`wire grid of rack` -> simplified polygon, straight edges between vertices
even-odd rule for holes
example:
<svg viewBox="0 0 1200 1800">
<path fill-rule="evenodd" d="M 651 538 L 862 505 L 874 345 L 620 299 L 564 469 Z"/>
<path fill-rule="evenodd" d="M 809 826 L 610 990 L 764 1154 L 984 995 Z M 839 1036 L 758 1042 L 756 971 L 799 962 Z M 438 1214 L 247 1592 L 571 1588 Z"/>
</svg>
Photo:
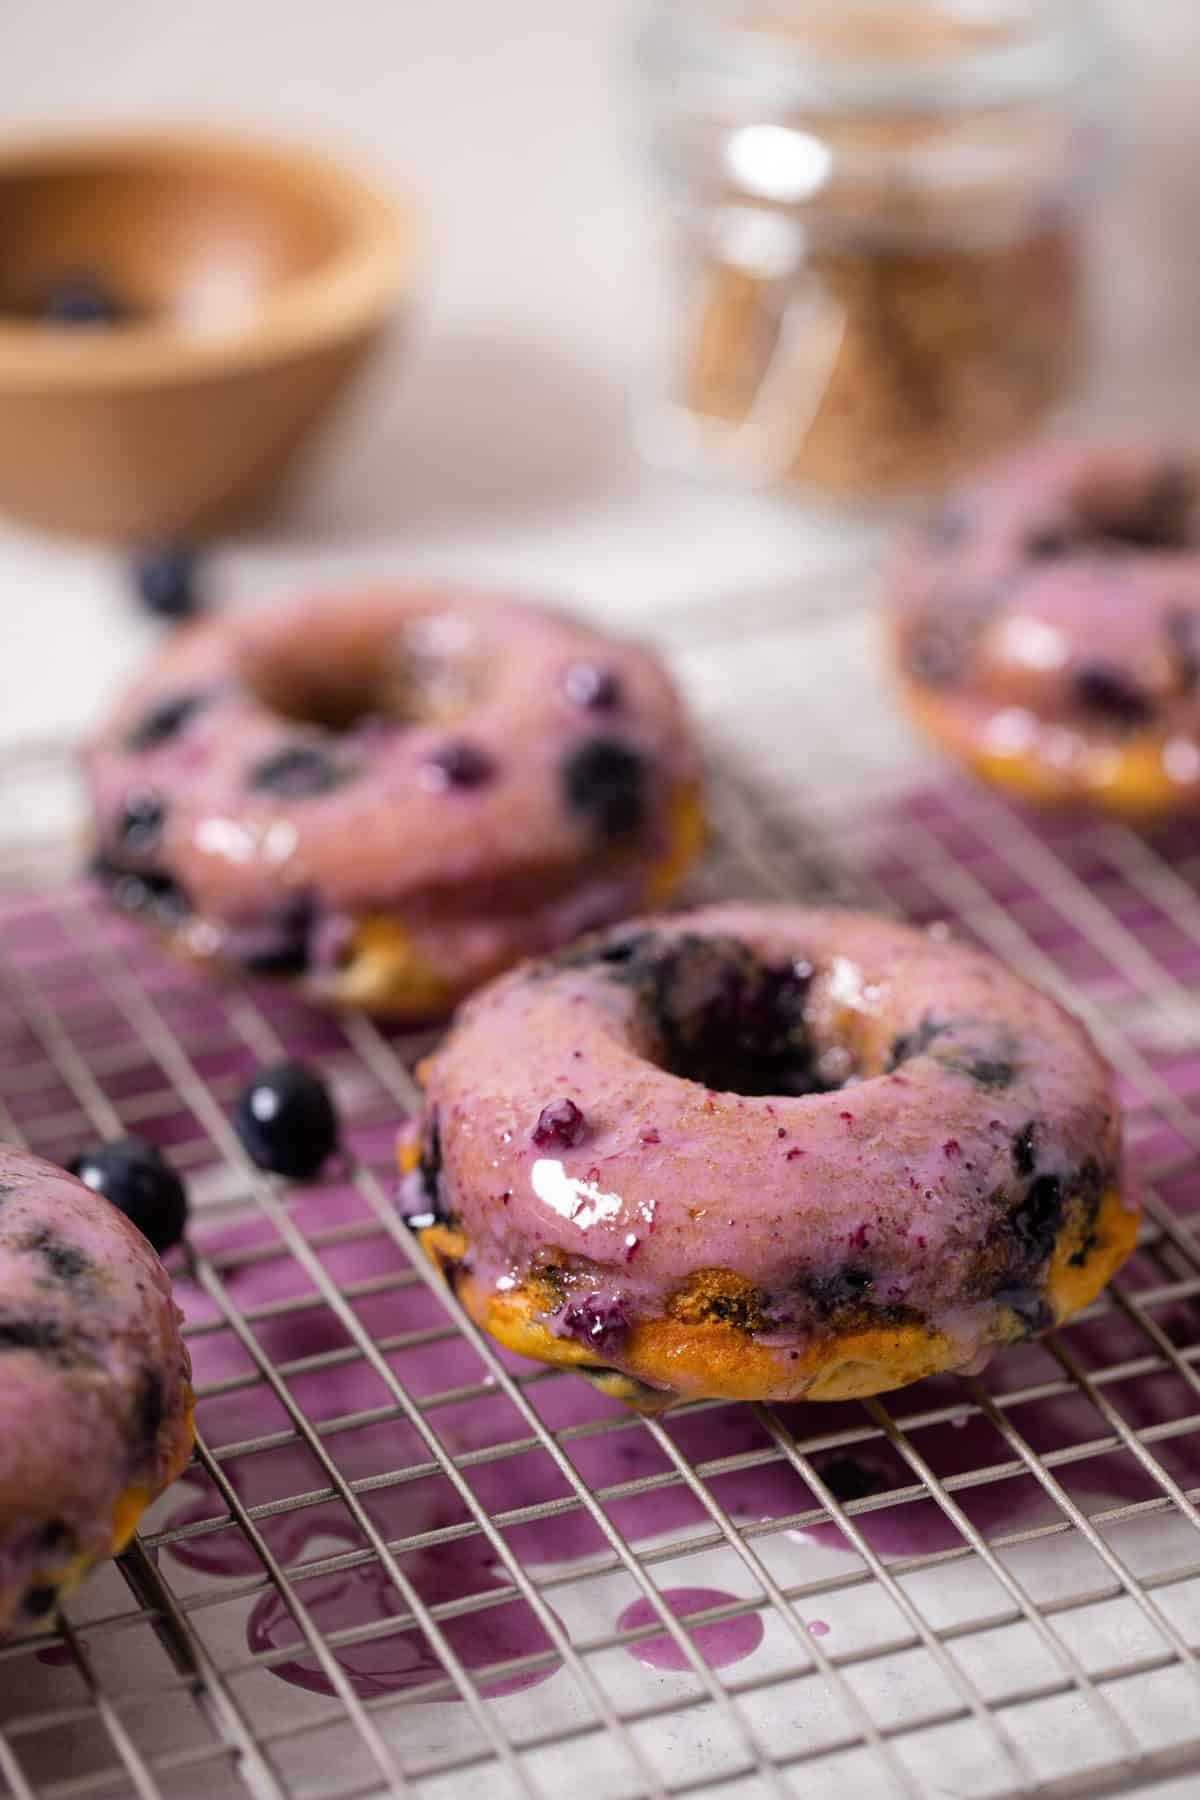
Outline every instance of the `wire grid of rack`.
<svg viewBox="0 0 1200 1800">
<path fill-rule="evenodd" d="M 277 991 L 213 987 L 155 952 L 68 879 L 70 845 L 40 821 L 63 810 L 69 763 L 59 746 L 31 747 L 0 767 L 4 896 L 0 901 L 0 1135 L 64 1162 L 96 1136 L 141 1129 L 169 1149 L 199 1201 L 190 1266 L 178 1271 L 198 1378 L 198 1479 L 157 1504 L 129 1552 L 74 1600 L 50 1653 L 31 1640 L 0 1646 L 0 1791 L 23 1800 L 95 1795 L 542 1795 L 906 1795 L 1103 1796 L 1200 1770 L 1200 1244 L 1200 831 L 1155 844 L 1117 825 L 1032 821 L 995 798 L 914 765 L 871 683 L 832 682 L 830 666 L 868 668 L 858 623 L 808 617 L 782 595 L 751 608 L 679 614 L 662 628 L 714 736 L 737 738 L 740 762 L 717 756 L 715 845 L 696 891 L 869 902 L 981 941 L 1079 1010 L 1119 1072 L 1147 1208 L 1138 1252 L 1113 1288 L 1067 1329 L 999 1360 L 981 1377 L 947 1378 L 849 1408 L 692 1406 L 651 1421 L 592 1395 L 579 1413 L 577 1379 L 496 1353 L 414 1251 L 391 1203 L 390 1142 L 427 1039 L 387 1033 L 363 1018 L 318 1019 Z M 322 1063 L 340 1095 L 353 1158 L 314 1200 L 251 1171 L 227 1122 L 243 1074 L 286 1051 Z M 448 1590 L 422 1573 L 433 1554 L 487 1573 Z M 351 1579 L 370 1582 L 373 1616 L 328 1612 Z M 489 1620 L 520 1618 L 525 1636 L 487 1651 Z M 740 1627 L 748 1650 L 728 1664 L 707 1646 Z M 680 1612 L 662 1598 L 677 1580 L 701 1591 Z M 566 1526 L 570 1553 L 539 1553 Z M 846 1467 L 886 1477 L 846 1487 Z"/>
</svg>

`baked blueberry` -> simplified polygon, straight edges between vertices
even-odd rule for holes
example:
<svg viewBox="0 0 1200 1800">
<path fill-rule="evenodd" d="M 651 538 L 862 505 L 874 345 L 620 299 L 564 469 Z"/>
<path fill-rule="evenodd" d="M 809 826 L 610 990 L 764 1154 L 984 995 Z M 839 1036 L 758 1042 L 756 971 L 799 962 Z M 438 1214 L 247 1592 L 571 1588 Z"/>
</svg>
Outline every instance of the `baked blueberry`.
<svg viewBox="0 0 1200 1800">
<path fill-rule="evenodd" d="M 1090 711 L 1104 715 L 1121 724 L 1131 726 L 1143 724 L 1153 718 L 1155 709 L 1151 701 L 1119 667 L 1112 663 L 1096 660 L 1082 664 L 1075 673 L 1075 687 L 1080 703 Z"/>
<path fill-rule="evenodd" d="M 586 740 L 571 752 L 562 768 L 565 795 L 569 811 L 588 821 L 600 839 L 614 843 L 633 835 L 642 827 L 646 812 L 646 769 L 644 759 L 633 749 L 615 738 L 599 737 Z"/>
<path fill-rule="evenodd" d="M 298 1062 L 285 1062 L 259 1072 L 244 1089 L 235 1109 L 234 1124 L 240 1139 L 254 1163 L 263 1170 L 300 1180 L 312 1178 L 339 1143 L 339 1122 L 331 1094 L 322 1077 Z"/>
<path fill-rule="evenodd" d="M 625 1338 L 629 1329 L 628 1317 L 621 1301 L 593 1294 L 580 1301 L 569 1304 L 563 1311 L 562 1322 L 565 1332 L 599 1353 L 611 1348 Z"/>
<path fill-rule="evenodd" d="M 489 781 L 494 772 L 494 763 L 488 753 L 479 746 L 467 740 L 456 740 L 439 747 L 422 763 L 421 780 L 423 785 L 435 791 L 457 788 L 475 788 Z"/>
<path fill-rule="evenodd" d="M 174 621 L 189 617 L 199 610 L 200 601 L 196 578 L 197 556 L 191 547 L 181 544 L 164 544 L 145 548 L 135 558 L 133 569 L 134 585 L 143 605 L 156 616 Z"/>
<path fill-rule="evenodd" d="M 208 693 L 200 691 L 186 691 L 165 698 L 153 704 L 126 738 L 127 749 L 137 752 L 154 748 L 175 738 L 208 700 Z"/>
<path fill-rule="evenodd" d="M 108 1200 L 136 1226 L 160 1255 L 180 1241 L 185 1228 L 188 1208 L 184 1184 L 158 1148 L 139 1135 L 133 1134 L 87 1151 L 70 1165 L 70 1171 L 85 1185 Z"/>
<path fill-rule="evenodd" d="M 309 744 L 292 744 L 272 753 L 252 768 L 247 778 L 247 785 L 252 791 L 272 794 L 288 798 L 303 798 L 331 791 L 349 777 L 346 766 L 335 762 L 322 746 Z"/>
</svg>

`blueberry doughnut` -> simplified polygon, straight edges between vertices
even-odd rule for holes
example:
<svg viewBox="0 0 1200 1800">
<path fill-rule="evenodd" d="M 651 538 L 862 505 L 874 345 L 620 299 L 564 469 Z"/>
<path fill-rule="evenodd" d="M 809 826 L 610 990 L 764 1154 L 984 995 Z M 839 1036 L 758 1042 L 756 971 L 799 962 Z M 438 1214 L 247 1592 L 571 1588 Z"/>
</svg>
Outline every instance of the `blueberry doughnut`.
<svg viewBox="0 0 1200 1800">
<path fill-rule="evenodd" d="M 1052 445 L 1034 449 L 955 497 L 900 557 L 893 589 L 892 626 L 902 689 L 915 721 L 955 757 L 989 781 L 1045 804 L 1085 802 L 1127 817 L 1153 818 L 1200 806 L 1200 461 L 1141 448 Z"/>
<path fill-rule="evenodd" d="M 422 1067 L 424 1114 L 400 1136 L 401 1209 L 473 1318 L 509 1348 L 547 1362 L 572 1365 L 630 1403 L 651 1409 L 681 1397 L 838 1400 L 888 1390 L 942 1370 L 977 1370 L 993 1347 L 1049 1328 L 1089 1301 L 1133 1247 L 1138 1205 L 1123 1183 L 1119 1110 L 1111 1075 L 1079 1025 L 1045 996 L 978 951 L 861 914 L 730 904 L 627 924 L 509 973 L 470 1000 L 443 1044 Z"/>
<path fill-rule="evenodd" d="M 0 1632 L 36 1630 L 93 1565 L 124 1548 L 144 1508 L 181 1472 L 192 1449 L 190 1366 L 168 1277 L 148 1242 L 113 1205 L 58 1168 L 34 1156 L 0 1146 L 0 1625 Z"/>
<path fill-rule="evenodd" d="M 654 654 L 543 608 L 445 591 L 376 591 L 213 617 L 178 632 L 126 695 L 84 759 L 96 824 L 98 873 L 118 903 L 153 921 L 192 957 L 287 978 L 315 999 L 411 1018 L 440 1015 L 470 988 L 522 956 L 553 948 L 640 905 L 661 903 L 679 882 L 701 839 L 696 751 L 674 687 Z"/>
</svg>

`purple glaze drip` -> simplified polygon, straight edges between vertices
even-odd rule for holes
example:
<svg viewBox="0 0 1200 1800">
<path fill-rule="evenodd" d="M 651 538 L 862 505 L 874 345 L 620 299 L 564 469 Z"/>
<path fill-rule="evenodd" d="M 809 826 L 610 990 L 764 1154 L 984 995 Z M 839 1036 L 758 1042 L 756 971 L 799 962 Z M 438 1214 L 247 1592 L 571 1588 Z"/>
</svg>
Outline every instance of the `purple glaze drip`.
<svg viewBox="0 0 1200 1800">
<path fill-rule="evenodd" d="M 722 1668 L 748 1657 L 758 1648 L 763 1636 L 763 1623 L 757 1612 L 696 1626 L 689 1634 L 702 1660 L 711 1668 Z M 663 1591 L 660 1596 L 667 1609 L 677 1618 L 686 1621 L 687 1615 L 729 1604 L 738 1597 L 709 1588 L 678 1588 Z M 630 1654 L 650 1667 L 680 1672 L 691 1666 L 681 1649 L 665 1631 L 659 1635 L 627 1645 Z M 624 1609 L 617 1620 L 618 1630 L 633 1630 L 656 1622 L 661 1616 L 648 1598 L 641 1596 Z"/>
<path fill-rule="evenodd" d="M 447 1643 L 462 1663 L 475 1674 L 483 1691 L 495 1697 L 537 1685 L 555 1672 L 557 1665 L 490 1678 L 480 1673 L 496 1663 L 551 1650 L 553 1642 L 524 1600 L 513 1600 L 441 1622 Z M 411 1625 L 338 1650 L 335 1657 L 355 1693 L 363 1699 L 437 1681 L 446 1673 L 431 1643 L 418 1626 Z M 303 1584 L 300 1593 L 322 1634 L 342 1632 L 407 1613 L 398 1589 L 379 1565 L 373 1562 Z M 271 1666 L 280 1680 L 326 1695 L 336 1692 L 280 1596 L 271 1590 L 258 1601 L 247 1625 L 247 1642 L 252 1653 L 296 1647 L 296 1656 Z M 453 1544 L 411 1558 L 405 1570 L 423 1601 L 430 1606 L 475 1596 L 500 1586 L 476 1547 Z M 456 1689 L 442 1698 L 461 1698 Z"/>
</svg>

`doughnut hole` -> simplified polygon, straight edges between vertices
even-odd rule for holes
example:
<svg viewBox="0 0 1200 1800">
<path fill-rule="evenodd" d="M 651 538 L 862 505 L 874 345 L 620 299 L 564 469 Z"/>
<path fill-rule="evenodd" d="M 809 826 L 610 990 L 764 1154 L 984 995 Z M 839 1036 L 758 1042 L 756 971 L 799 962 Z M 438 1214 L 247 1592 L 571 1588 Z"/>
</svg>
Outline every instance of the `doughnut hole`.
<svg viewBox="0 0 1200 1800">
<path fill-rule="evenodd" d="M 344 734 L 370 721 L 402 726 L 454 720 L 476 705 L 487 681 L 485 667 L 464 642 L 453 615 L 432 615 L 414 620 L 406 631 L 380 630 L 377 618 L 336 615 L 332 637 L 328 618 L 321 618 L 312 631 L 267 632 L 242 644 L 238 674 L 266 709 L 296 722 Z"/>
</svg>

